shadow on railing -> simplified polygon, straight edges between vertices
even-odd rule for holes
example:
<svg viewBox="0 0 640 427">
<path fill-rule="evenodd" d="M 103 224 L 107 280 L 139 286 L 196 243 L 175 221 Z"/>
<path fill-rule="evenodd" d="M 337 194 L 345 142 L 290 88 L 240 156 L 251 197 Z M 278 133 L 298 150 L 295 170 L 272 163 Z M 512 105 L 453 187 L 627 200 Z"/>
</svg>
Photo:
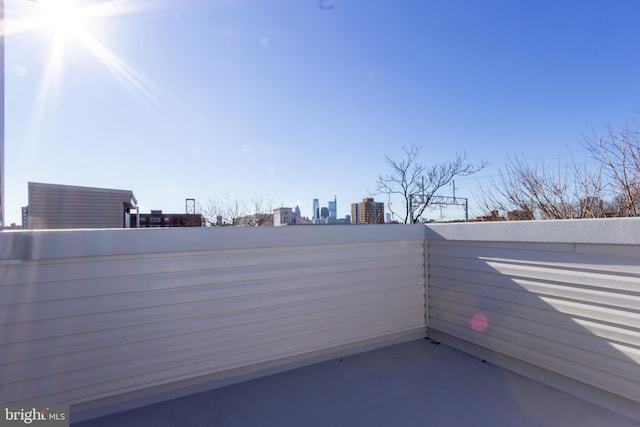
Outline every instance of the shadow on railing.
<svg viewBox="0 0 640 427">
<path fill-rule="evenodd" d="M 624 236 L 616 236 L 618 223 L 611 221 L 512 224 L 508 225 L 444 225 L 430 227 L 428 234 L 428 271 L 429 327 L 435 337 L 440 332 L 456 338 L 484 348 L 478 355 L 492 354 L 494 362 L 539 380 L 545 370 L 559 375 L 547 377 L 547 383 L 599 404 L 611 407 L 637 419 L 640 398 L 640 286 L 640 233 L 629 233 L 629 225 L 640 229 L 640 221 L 626 221 Z M 565 228 L 562 235 L 553 233 L 559 224 Z M 580 388 L 578 382 L 591 386 Z M 616 395 L 621 399 L 613 399 L 608 393 Z"/>
</svg>

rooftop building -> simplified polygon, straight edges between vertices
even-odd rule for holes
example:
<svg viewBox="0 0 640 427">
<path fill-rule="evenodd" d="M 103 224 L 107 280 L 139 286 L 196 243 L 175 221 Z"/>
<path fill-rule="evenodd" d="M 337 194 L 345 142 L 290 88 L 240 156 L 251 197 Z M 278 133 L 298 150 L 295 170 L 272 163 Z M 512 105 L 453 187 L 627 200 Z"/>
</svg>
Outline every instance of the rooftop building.
<svg viewBox="0 0 640 427">
<path fill-rule="evenodd" d="M 203 218 L 201 214 L 181 214 L 163 213 L 162 210 L 153 210 L 149 213 L 137 214 L 131 214 L 131 228 L 153 228 L 176 227 L 199 227 L 203 226 Z"/>
<path fill-rule="evenodd" d="M 274 226 L 274 213 L 259 213 L 233 218 L 233 225 L 236 226 Z"/>
<path fill-rule="evenodd" d="M 273 224 L 275 226 L 283 226 L 290 225 L 301 224 L 305 222 L 302 218 L 296 215 L 296 211 L 299 212 L 299 208 L 297 208 L 295 212 L 292 208 L 283 207 L 274 209 L 273 213 L 274 217 Z"/>
<path fill-rule="evenodd" d="M 89 187 L 63 185 L 28 182 L 28 197 L 29 205 L 23 213 L 27 218 L 27 229 L 76 229 L 107 228 L 129 228 L 131 224 L 131 211 L 137 210 L 137 201 L 132 191 Z"/>
</svg>

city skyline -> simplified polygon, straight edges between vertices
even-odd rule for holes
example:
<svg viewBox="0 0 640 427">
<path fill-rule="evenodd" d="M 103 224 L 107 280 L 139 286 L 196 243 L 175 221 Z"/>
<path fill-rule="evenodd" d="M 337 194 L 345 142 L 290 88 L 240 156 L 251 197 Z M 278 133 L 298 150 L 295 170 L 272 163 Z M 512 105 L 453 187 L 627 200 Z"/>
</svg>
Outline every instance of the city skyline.
<svg viewBox="0 0 640 427">
<path fill-rule="evenodd" d="M 486 214 L 478 209 L 477 192 L 514 156 L 545 163 L 553 173 L 565 162 L 590 163 L 582 149 L 584 139 L 604 132 L 605 123 L 618 127 L 637 116 L 640 105 L 640 56 L 634 43 L 640 36 L 640 3 L 620 0 L 614 7 L 596 1 L 516 3 L 501 1 L 479 3 L 467 1 L 332 2 L 333 8 L 319 8 L 317 1 L 144 1 L 113 1 L 75 0 L 81 13 L 57 14 L 58 24 L 43 25 L 46 8 L 32 1 L 7 2 L 5 9 L 5 224 L 21 222 L 21 207 L 27 205 L 27 182 L 130 189 L 138 196 L 142 213 L 155 209 L 181 213 L 186 197 L 203 203 L 211 199 L 263 197 L 275 206 L 299 206 L 303 215 L 311 218 L 313 197 L 327 203 L 337 194 L 337 217 L 348 215 L 350 204 L 369 196 L 386 203 L 386 197 L 376 193 L 376 178 L 387 171 L 385 157 L 402 158 L 402 146 L 423 146 L 421 161 L 428 165 L 452 159 L 457 152 L 466 152 L 470 161 L 488 160 L 491 166 L 470 177 L 456 178 L 456 196 L 470 198 L 470 217 Z M 465 216 L 463 210 L 427 211 L 424 217 L 453 219 Z M 451 185 L 440 194 L 453 195 Z"/>
</svg>

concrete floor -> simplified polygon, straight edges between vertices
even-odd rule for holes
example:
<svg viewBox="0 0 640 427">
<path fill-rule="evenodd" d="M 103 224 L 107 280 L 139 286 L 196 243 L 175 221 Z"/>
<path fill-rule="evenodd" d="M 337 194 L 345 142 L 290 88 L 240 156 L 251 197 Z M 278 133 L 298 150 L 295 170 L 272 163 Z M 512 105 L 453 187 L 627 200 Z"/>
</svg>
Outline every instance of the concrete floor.
<svg viewBox="0 0 640 427">
<path fill-rule="evenodd" d="M 638 422 L 512 373 L 450 348 L 427 340 L 419 340 L 321 363 L 226 387 L 75 424 L 76 427 L 103 426 L 276 426 L 280 427 L 299 426 L 507 426 L 640 426 Z"/>
</svg>

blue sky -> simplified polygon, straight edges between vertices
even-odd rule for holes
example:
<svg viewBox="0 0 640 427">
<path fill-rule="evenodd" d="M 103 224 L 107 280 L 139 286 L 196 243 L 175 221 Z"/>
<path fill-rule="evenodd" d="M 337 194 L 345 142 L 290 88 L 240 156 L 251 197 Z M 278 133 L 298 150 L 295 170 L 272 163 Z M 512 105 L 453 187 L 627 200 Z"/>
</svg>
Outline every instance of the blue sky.
<svg viewBox="0 0 640 427">
<path fill-rule="evenodd" d="M 640 110 L 640 3 L 636 1 L 503 1 L 243 0 L 118 1 L 110 5 L 133 6 L 115 16 L 100 16 L 85 20 L 83 33 L 67 34 L 57 56 L 51 54 L 55 30 L 41 27 L 19 33 L 21 23 L 40 15 L 40 5 L 24 0 L 11 0 L 6 7 L 6 98 L 5 161 L 6 223 L 20 223 L 20 207 L 27 204 L 27 181 L 134 190 L 142 209 L 184 212 L 185 197 L 194 198 L 203 206 L 210 199 L 263 197 L 275 207 L 300 205 L 303 215 L 311 215 L 312 199 L 318 197 L 323 207 L 337 194 L 339 217 L 349 213 L 350 204 L 374 192 L 377 175 L 387 172 L 384 156 L 400 157 L 402 146 L 423 145 L 422 161 L 426 164 L 451 159 L 464 150 L 472 161 L 487 160 L 491 166 L 474 176 L 456 180 L 457 196 L 471 198 L 472 215 L 482 214 L 474 208 L 474 193 L 513 155 L 553 165 L 581 155 L 582 139 L 602 130 L 604 123 L 623 124 Z M 111 3 L 75 0 L 79 8 Z M 447 219 L 459 218 L 463 212 L 450 208 Z M 431 211 L 426 216 L 437 218 L 441 212 Z M 59 58 L 54 67 L 48 58 Z"/>
</svg>

